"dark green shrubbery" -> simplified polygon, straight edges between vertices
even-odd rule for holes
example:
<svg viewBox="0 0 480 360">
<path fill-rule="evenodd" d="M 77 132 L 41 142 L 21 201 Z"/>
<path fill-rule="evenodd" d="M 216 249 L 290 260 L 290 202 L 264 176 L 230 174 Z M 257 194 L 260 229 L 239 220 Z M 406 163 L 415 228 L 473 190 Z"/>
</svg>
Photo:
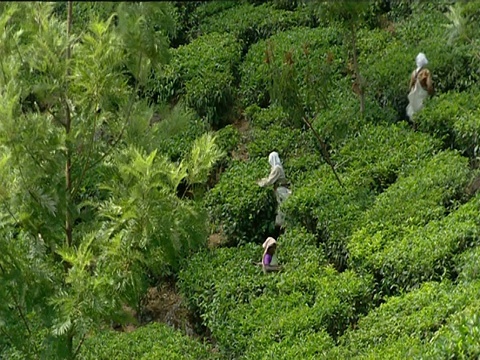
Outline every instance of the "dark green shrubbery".
<svg viewBox="0 0 480 360">
<path fill-rule="evenodd" d="M 208 127 L 206 123 L 200 119 L 190 110 L 187 110 L 189 115 L 187 124 L 186 124 L 177 132 L 170 131 L 171 136 L 161 136 L 156 145 L 159 152 L 168 156 L 174 162 L 178 161 L 186 155 L 190 151 L 193 141 L 208 131 Z M 179 109 L 174 111 L 180 111 Z M 158 129 L 161 131 L 164 129 Z M 174 126 L 178 124 L 173 124 Z"/>
<path fill-rule="evenodd" d="M 256 182 L 263 177 L 267 176 L 270 168 L 267 159 L 259 159 L 254 161 L 246 162 L 234 161 L 222 176 L 218 184 L 207 194 L 206 205 L 213 223 L 220 227 L 231 243 L 236 243 L 261 241 L 265 234 L 272 230 L 274 225 L 276 202 L 272 188 L 261 188 Z"/>
<path fill-rule="evenodd" d="M 240 141 L 241 136 L 237 128 L 232 125 L 228 125 L 216 132 L 217 136 L 216 143 L 220 148 L 230 155 L 232 154 L 232 151 L 236 149 Z"/>
<path fill-rule="evenodd" d="M 375 272 L 374 273 L 381 277 L 385 259 L 382 256 L 384 249 L 404 238 L 408 238 L 419 227 L 423 227 L 431 221 L 441 219 L 451 209 L 455 207 L 455 203 L 461 195 L 468 180 L 469 169 L 466 159 L 453 152 L 440 152 L 432 158 L 420 161 L 415 168 L 403 175 L 383 193 L 379 195 L 371 208 L 367 210 L 359 222 L 360 226 L 353 234 L 348 246 L 353 266 Z M 393 288 L 396 282 L 389 279 L 383 284 L 383 290 L 387 293 Z"/>
<path fill-rule="evenodd" d="M 470 282 L 475 280 L 479 278 L 480 272 L 480 247 L 477 246 L 471 249 L 467 250 L 460 254 L 455 257 L 455 269 L 458 274 L 457 281 L 462 282 Z"/>
<path fill-rule="evenodd" d="M 270 77 L 269 64 L 266 63 L 266 51 L 270 45 L 274 58 L 267 61 L 273 61 L 276 66 L 280 66 L 285 60 L 285 54 L 290 51 L 298 79 L 294 79 L 299 84 L 300 92 L 300 97 L 304 103 L 308 100 L 312 89 L 307 87 L 311 82 L 311 77 L 318 75 L 323 67 L 330 67 L 332 72 L 337 72 L 344 64 L 342 59 L 343 53 L 339 32 L 333 28 L 315 28 L 315 29 L 300 27 L 271 36 L 268 40 L 259 41 L 250 48 L 241 67 L 241 78 L 240 93 L 244 107 L 255 104 L 266 108 L 269 103 Z"/>
<path fill-rule="evenodd" d="M 267 348 L 274 353 L 278 353 L 279 349 L 275 342 L 286 341 L 286 345 L 305 341 L 312 343 L 312 336 L 322 341 L 313 348 L 319 351 L 333 345 L 327 333 L 336 338 L 361 314 L 367 312 L 371 301 L 372 279 L 368 277 L 360 277 L 350 271 L 339 274 L 326 264 L 322 251 L 316 247 L 314 237 L 301 229 L 292 229 L 278 239 L 278 259 L 285 269 L 280 273 L 267 275 L 263 275 L 260 268 L 251 264 L 251 260 L 260 261 L 263 250 L 259 245 L 249 244 L 240 248 L 221 248 L 216 251 L 198 254 L 189 260 L 188 267 L 180 274 L 181 286 L 192 308 L 198 311 L 222 350 L 230 356 L 237 356 L 246 352 L 251 359 L 261 355 L 261 350 Z"/>
<path fill-rule="evenodd" d="M 388 125 L 367 125 L 363 127 L 355 138 L 351 138 L 339 151 L 336 160 L 342 163 L 341 171 L 349 173 L 359 185 L 367 186 L 376 191 L 381 192 L 396 181 L 399 174 L 415 165 L 418 161 L 429 157 L 441 147 L 439 142 L 424 134 L 412 132 L 404 123 Z"/>
<path fill-rule="evenodd" d="M 296 26 L 307 25 L 311 25 L 311 19 L 303 12 L 295 12 L 273 8 L 270 4 L 262 4 L 257 6 L 250 4 L 244 4 L 224 11 L 208 18 L 202 22 L 193 30 L 192 35 L 194 37 L 214 32 L 223 33 L 227 33 L 233 35 L 244 44 L 245 49 L 252 44 L 262 39 L 266 39 L 272 35 Z"/>
<path fill-rule="evenodd" d="M 467 305 L 472 302 L 478 289 L 478 284 L 456 287 L 449 283 L 425 283 L 418 289 L 400 296 L 388 298 L 386 302 L 363 318 L 359 320 L 358 324 L 355 330 L 348 331 L 341 339 L 339 347 L 331 352 L 340 358 L 355 358 L 364 355 L 362 358 L 381 359 L 380 354 L 391 353 L 387 358 L 392 358 L 392 350 L 409 352 L 406 348 L 401 346 L 397 341 L 409 337 L 419 341 L 407 341 L 415 347 L 410 350 L 420 353 L 425 352 L 420 343 L 427 344 L 435 333 L 448 318 L 452 314 L 463 309 Z"/>
<path fill-rule="evenodd" d="M 474 294 L 471 303 L 463 310 L 455 314 L 449 318 L 447 323 L 437 332 L 432 340 L 429 351 L 426 354 L 425 358 L 439 360 L 448 358 L 453 359 L 460 359 L 464 360 L 473 359 L 478 359 L 480 356 L 480 345 L 479 338 L 480 320 L 479 315 L 480 307 L 480 303 Z M 476 290 L 480 290 L 477 284 Z"/>
<path fill-rule="evenodd" d="M 362 117 L 359 111 L 360 107 L 359 99 L 353 91 L 351 91 L 350 81 L 346 79 L 339 83 L 338 88 L 331 91 L 331 100 L 328 107 L 317 113 L 313 121 L 313 126 L 322 136 L 324 141 L 336 151 L 353 137 L 362 132 L 362 128 L 367 124 L 391 123 L 396 119 L 396 114 L 388 109 L 382 109 L 376 101 L 368 97 L 365 99 L 365 112 Z"/>
<path fill-rule="evenodd" d="M 173 329 L 164 324 L 153 323 L 142 327 L 141 327 L 132 332 L 121 332 L 109 331 L 92 336 L 88 338 L 82 348 L 80 358 L 86 360 L 106 360 L 157 359 L 181 360 L 218 359 L 219 357 L 206 346 L 198 341 L 184 335 L 179 331 Z"/>
<path fill-rule="evenodd" d="M 413 232 L 408 234 L 400 240 L 389 243 L 381 253 L 377 255 L 377 261 L 382 264 L 381 273 L 383 280 L 382 285 L 387 288 L 409 289 L 419 286 L 422 282 L 447 278 L 453 278 L 455 274 L 455 267 L 453 261 L 454 256 L 468 247 L 479 245 L 480 223 L 478 216 L 478 211 L 480 204 L 480 197 L 478 196 L 441 220 L 433 221 Z M 463 276 L 468 276 L 474 269 L 466 268 Z"/>
<path fill-rule="evenodd" d="M 323 244 L 326 254 L 332 263 L 339 269 L 345 268 L 347 257 L 345 240 L 349 237 L 356 222 L 359 217 L 373 201 L 374 195 L 369 189 L 358 185 L 354 179 L 342 175 L 342 180 L 345 187 L 341 187 L 329 167 L 325 165 L 318 170 L 309 172 L 304 181 L 297 185 L 292 195 L 282 206 L 286 216 L 286 220 L 289 226 L 303 226 L 316 236 L 317 240 Z"/>
<path fill-rule="evenodd" d="M 254 105 L 248 106 L 245 110 L 245 115 L 247 119 L 254 128 L 266 130 L 272 125 L 280 125 L 286 127 L 290 125 L 290 122 L 288 118 L 288 114 L 285 112 L 281 106 L 272 105 L 267 108 L 262 108 L 255 104 Z"/>
<path fill-rule="evenodd" d="M 467 92 L 449 92 L 432 99 L 424 109 L 415 115 L 415 121 L 419 129 L 442 139 L 444 143 L 444 148 L 455 148 L 459 150 L 468 157 L 476 158 L 479 154 L 480 114 L 477 104 L 480 100 L 480 94 L 477 90 Z"/>
<path fill-rule="evenodd" d="M 185 96 L 186 104 L 194 109 L 201 117 L 205 117 L 209 122 L 217 127 L 222 125 L 229 113 L 236 92 L 234 76 L 235 68 L 240 63 L 241 45 L 231 34 L 212 33 L 196 39 L 187 45 L 182 45 L 176 49 L 172 49 L 172 62 L 156 73 L 150 82 L 151 96 L 154 100 L 161 101 L 176 102 L 180 96 Z"/>
</svg>

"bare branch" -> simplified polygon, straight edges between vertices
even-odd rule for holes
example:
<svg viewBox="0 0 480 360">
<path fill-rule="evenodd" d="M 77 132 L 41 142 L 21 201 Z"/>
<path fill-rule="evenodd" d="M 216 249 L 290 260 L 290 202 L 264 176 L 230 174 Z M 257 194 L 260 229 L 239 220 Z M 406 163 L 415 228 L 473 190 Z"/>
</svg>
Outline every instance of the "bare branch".
<svg viewBox="0 0 480 360">
<path fill-rule="evenodd" d="M 338 182 L 341 186 L 343 188 L 345 187 L 344 186 L 339 177 L 332 162 L 328 153 L 327 147 L 325 143 L 309 121 L 304 117 L 303 116 L 303 120 L 312 131 L 315 137 L 319 143 L 321 147 L 321 152 L 322 156 L 331 168 Z"/>
</svg>

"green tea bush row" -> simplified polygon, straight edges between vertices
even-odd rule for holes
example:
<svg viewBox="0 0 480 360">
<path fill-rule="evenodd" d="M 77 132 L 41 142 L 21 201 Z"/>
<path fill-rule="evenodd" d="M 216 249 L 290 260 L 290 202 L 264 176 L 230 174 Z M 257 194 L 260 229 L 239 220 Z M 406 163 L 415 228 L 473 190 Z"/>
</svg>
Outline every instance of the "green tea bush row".
<svg viewBox="0 0 480 360">
<path fill-rule="evenodd" d="M 435 335 L 430 344 L 429 350 L 425 352 L 425 359 L 432 359 L 437 360 L 448 358 L 452 358 L 465 360 L 470 359 L 475 359 L 480 357 L 480 319 L 479 315 L 480 307 L 480 303 L 477 298 L 473 294 L 471 303 L 463 310 L 450 317 L 448 321 Z M 477 290 L 479 289 L 477 284 Z"/>
<path fill-rule="evenodd" d="M 263 275 L 260 268 L 250 264 L 251 260 L 260 261 L 263 251 L 260 245 L 249 244 L 238 248 L 221 248 L 213 252 L 207 252 L 196 255 L 190 259 L 188 267 L 180 274 L 182 290 L 191 302 L 191 307 L 199 312 L 205 324 L 212 332 L 222 350 L 232 356 L 248 352 L 251 358 L 262 349 L 272 346 L 272 342 L 291 341 L 296 338 L 300 342 L 317 332 L 323 343 L 332 344 L 327 335 L 338 337 L 359 315 L 367 312 L 371 305 L 372 277 L 360 277 L 350 270 L 339 274 L 326 263 L 322 250 L 316 247 L 314 236 L 301 229 L 291 229 L 278 239 L 278 259 L 285 269 L 277 274 Z"/>
<path fill-rule="evenodd" d="M 304 181 L 297 185 L 288 201 L 282 204 L 282 208 L 285 213 L 288 226 L 303 226 L 316 236 L 317 240 L 322 243 L 328 258 L 337 268 L 341 269 L 345 267 L 347 262 L 346 241 L 352 232 L 357 220 L 366 209 L 373 203 L 375 194 L 369 189 L 363 186 L 358 186 L 354 179 L 341 175 L 340 174 L 344 187 L 340 185 L 329 167 L 324 165 L 318 170 L 309 172 L 305 177 Z"/>
<path fill-rule="evenodd" d="M 300 84 L 300 96 L 304 102 L 308 98 L 306 86 L 310 83 L 308 76 L 318 76 L 319 67 L 329 67 L 335 74 L 344 64 L 344 55 L 341 46 L 341 40 L 339 32 L 333 28 L 313 28 L 300 27 L 271 36 L 268 40 L 260 41 L 251 46 L 240 69 L 241 78 L 240 91 L 242 102 L 245 107 L 256 104 L 262 107 L 267 107 L 270 101 L 269 96 L 270 73 L 269 66 L 266 62 L 266 51 L 270 45 L 275 56 L 271 60 L 277 67 L 285 62 L 285 53 L 291 52 L 298 79 L 293 79 Z"/>
<path fill-rule="evenodd" d="M 409 236 L 420 227 L 424 226 L 431 221 L 441 219 L 460 197 L 468 180 L 469 171 L 467 159 L 451 151 L 439 153 L 430 159 L 419 162 L 416 168 L 399 177 L 399 179 L 384 192 L 377 197 L 373 206 L 366 211 L 360 222 L 360 227 L 353 234 L 348 245 L 353 267 L 378 271 L 383 267 L 381 252 L 391 244 Z"/>
<path fill-rule="evenodd" d="M 332 90 L 330 96 L 331 98 L 327 107 L 318 112 L 313 119 L 313 126 L 322 137 L 325 142 L 331 147 L 333 152 L 335 152 L 351 139 L 361 132 L 363 127 L 367 124 L 384 124 L 393 123 L 396 118 L 396 114 L 389 109 L 384 109 L 372 98 L 366 96 L 365 103 L 365 111 L 362 117 L 360 113 L 360 102 L 358 96 L 351 90 L 350 79 L 346 78 L 338 82 L 336 88 Z"/>
<path fill-rule="evenodd" d="M 226 34 L 211 33 L 194 40 L 190 43 L 171 50 L 172 54 L 172 61 L 162 69 L 156 72 L 149 85 L 151 97 L 160 101 L 175 102 L 181 96 L 185 96 L 186 104 L 194 109 L 201 117 L 205 117 L 210 124 L 221 127 L 229 108 L 233 103 L 236 90 L 234 76 L 235 68 L 240 63 L 241 45 L 232 35 Z"/>
<path fill-rule="evenodd" d="M 368 124 L 361 129 L 354 138 L 349 139 L 339 151 L 335 161 L 342 163 L 341 170 L 347 173 L 356 180 L 357 185 L 367 186 L 380 193 L 396 181 L 399 174 L 416 165 L 417 162 L 430 157 L 432 153 L 440 149 L 440 142 L 427 135 L 413 132 L 403 123 L 387 125 L 376 125 Z"/>
<path fill-rule="evenodd" d="M 478 136 L 480 132 L 480 112 L 477 105 L 480 98 L 480 93 L 477 91 L 469 91 L 467 92 L 448 92 L 432 99 L 424 109 L 416 115 L 415 120 L 419 130 L 427 132 L 443 140 L 444 148 L 455 148 L 461 151 L 465 155 L 473 158 L 479 156 L 479 145 Z"/>
<path fill-rule="evenodd" d="M 457 255 L 454 260 L 455 262 L 455 268 L 458 275 L 457 281 L 462 282 L 469 282 L 478 279 L 480 272 L 480 247 L 476 246 L 474 248 L 467 250 L 462 253 Z"/>
<path fill-rule="evenodd" d="M 142 359 L 166 359 L 177 360 L 218 359 L 218 355 L 211 351 L 209 347 L 183 334 L 179 331 L 173 329 L 164 324 L 154 323 L 141 327 L 131 332 L 122 332 L 108 331 L 94 335 L 86 339 L 79 357 L 85 360 L 107 360 L 114 359 L 119 360 Z"/>
<path fill-rule="evenodd" d="M 478 196 L 440 220 L 432 221 L 425 226 L 399 240 L 389 243 L 383 251 L 376 256 L 377 266 L 381 266 L 380 272 L 383 279 L 383 286 L 388 288 L 411 289 L 426 281 L 439 280 L 445 278 L 451 278 L 455 276 L 454 256 L 468 247 L 479 245 L 480 226 L 479 215 L 480 198 Z"/>
<path fill-rule="evenodd" d="M 219 182 L 207 195 L 206 204 L 212 223 L 218 226 L 226 236 L 231 244 L 260 241 L 269 231 L 273 230 L 275 217 L 276 201 L 272 188 L 262 188 L 256 183 L 260 179 L 267 176 L 270 169 L 267 158 L 247 162 L 233 161 L 230 166 L 222 175 Z"/>
<path fill-rule="evenodd" d="M 397 341 L 405 338 L 406 334 L 410 338 L 418 340 L 407 342 L 419 346 L 418 352 L 422 353 L 426 349 L 421 349 L 419 341 L 423 344 L 428 343 L 446 320 L 453 314 L 462 310 L 475 299 L 478 288 L 478 283 L 474 283 L 463 286 L 455 286 L 449 282 L 441 283 L 429 282 L 423 284 L 419 289 L 396 297 L 388 298 L 385 303 L 364 317 L 360 319 L 355 330 L 350 330 L 345 333 L 340 340 L 340 346 L 331 352 L 343 358 L 381 358 L 379 351 L 392 354 L 391 351 L 402 347 Z M 371 356 L 361 356 L 367 353 Z M 402 351 L 409 351 L 404 347 Z"/>
<path fill-rule="evenodd" d="M 207 18 L 192 30 L 192 37 L 200 36 L 214 32 L 221 33 L 227 33 L 233 35 L 244 44 L 245 49 L 262 39 L 266 39 L 272 35 L 286 30 L 296 26 L 311 25 L 310 18 L 303 12 L 299 12 L 277 9 L 269 4 L 262 4 L 257 6 L 247 3 L 226 10 Z"/>
</svg>

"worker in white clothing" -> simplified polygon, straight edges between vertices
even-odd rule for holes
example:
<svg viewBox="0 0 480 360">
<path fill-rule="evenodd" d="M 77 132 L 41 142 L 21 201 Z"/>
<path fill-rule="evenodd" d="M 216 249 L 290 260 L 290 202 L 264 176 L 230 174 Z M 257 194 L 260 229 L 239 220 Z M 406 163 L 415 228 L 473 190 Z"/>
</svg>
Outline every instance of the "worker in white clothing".
<svg viewBox="0 0 480 360">
<path fill-rule="evenodd" d="M 275 226 L 281 229 L 284 225 L 284 215 L 280 209 L 280 205 L 291 195 L 291 191 L 288 188 L 288 183 L 285 176 L 284 170 L 277 152 L 271 152 L 269 155 L 269 162 L 271 166 L 271 170 L 269 176 L 258 181 L 258 185 L 262 187 L 266 186 L 273 185 L 277 202 L 278 204 L 277 209 L 277 213 L 275 221 Z"/>
<path fill-rule="evenodd" d="M 429 95 L 433 95 L 434 89 L 430 71 L 425 66 L 429 63 L 424 53 L 419 53 L 415 59 L 417 67 L 412 73 L 411 77 L 408 97 L 409 103 L 406 110 L 408 117 L 412 122 L 414 113 L 420 111 L 423 107 L 423 102 Z"/>
</svg>

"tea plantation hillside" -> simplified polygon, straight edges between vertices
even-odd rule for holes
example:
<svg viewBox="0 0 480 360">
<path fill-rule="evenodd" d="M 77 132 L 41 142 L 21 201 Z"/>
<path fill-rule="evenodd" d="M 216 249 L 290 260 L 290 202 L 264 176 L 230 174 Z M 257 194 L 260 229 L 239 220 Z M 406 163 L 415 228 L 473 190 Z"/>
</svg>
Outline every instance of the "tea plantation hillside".
<svg viewBox="0 0 480 360">
<path fill-rule="evenodd" d="M 0 145 L 6 152 L 1 161 L 3 192 L 2 224 L 0 289 L 0 358 L 160 359 L 480 359 L 480 109 L 480 27 L 480 0 L 380 0 L 358 1 L 246 0 L 232 1 L 104 4 L 100 3 L 1 5 L 3 34 L 0 45 L 8 56 L 2 63 L 2 116 Z M 276 202 L 272 187 L 259 187 L 256 181 L 269 175 L 268 154 L 278 151 L 293 194 L 281 205 L 287 224 L 277 239 L 280 272 L 266 274 L 251 262 L 261 261 L 263 240 L 275 234 Z M 188 333 L 163 323 L 133 320 L 129 309 L 141 314 L 147 289 L 167 281 L 177 288 L 195 330 Z M 410 78 L 418 52 L 426 53 L 435 91 L 410 121 L 406 114 Z M 52 51 L 68 34 L 72 39 L 61 52 L 67 63 L 23 61 L 20 56 L 54 59 Z M 61 119 L 69 110 L 81 125 L 71 132 Z M 64 175 L 25 175 L 23 158 L 30 167 Z M 60 194 L 46 190 L 67 180 L 67 191 Z M 134 322 L 134 331 L 116 331 L 113 325 Z M 21 134 L 13 136 L 15 116 L 21 116 Z M 40 142 L 44 148 L 15 147 L 22 143 Z M 72 225 L 75 233 L 70 243 L 62 234 Z M 68 158 L 79 165 L 69 176 Z"/>
</svg>

